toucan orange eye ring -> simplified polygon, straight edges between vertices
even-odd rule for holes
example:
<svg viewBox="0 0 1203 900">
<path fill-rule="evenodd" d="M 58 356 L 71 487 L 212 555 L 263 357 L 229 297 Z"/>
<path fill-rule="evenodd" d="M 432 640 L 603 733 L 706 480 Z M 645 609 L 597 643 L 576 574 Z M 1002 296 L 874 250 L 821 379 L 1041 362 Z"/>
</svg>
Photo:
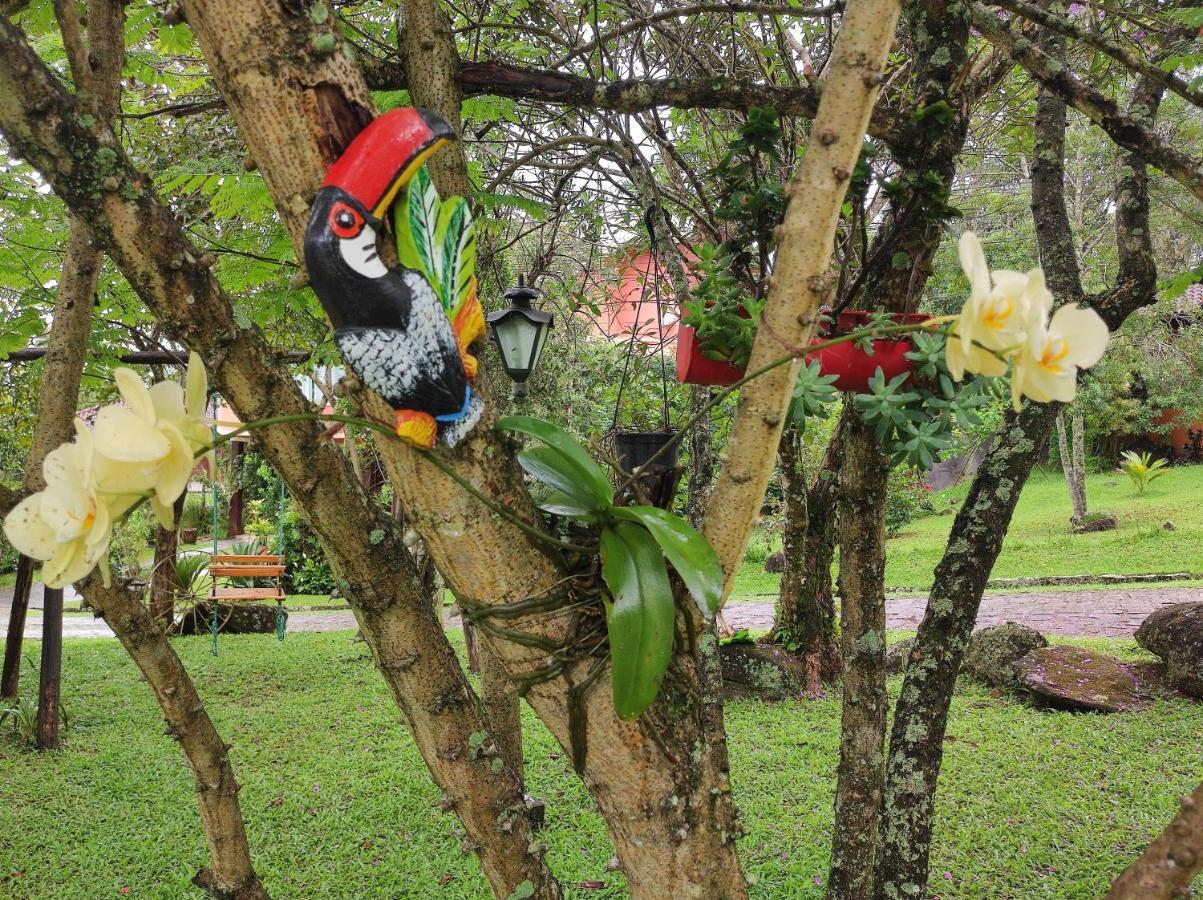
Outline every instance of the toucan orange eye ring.
<svg viewBox="0 0 1203 900">
<path fill-rule="evenodd" d="M 361 213 L 350 205 L 344 202 L 336 202 L 331 209 L 329 216 L 329 226 L 336 236 L 343 239 L 350 239 L 356 237 L 362 230 L 364 223 L 364 219 Z"/>
</svg>

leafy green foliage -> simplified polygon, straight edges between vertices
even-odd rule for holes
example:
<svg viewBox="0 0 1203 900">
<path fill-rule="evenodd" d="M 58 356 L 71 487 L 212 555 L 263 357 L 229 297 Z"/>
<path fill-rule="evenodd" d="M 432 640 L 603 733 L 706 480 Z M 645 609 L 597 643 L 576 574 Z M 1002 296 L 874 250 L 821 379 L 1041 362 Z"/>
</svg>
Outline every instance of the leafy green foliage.
<svg viewBox="0 0 1203 900">
<path fill-rule="evenodd" d="M 1129 449 L 1122 454 L 1122 460 L 1119 468 L 1131 481 L 1138 495 L 1144 495 L 1153 481 L 1166 474 L 1165 468 L 1168 464 L 1165 458 L 1154 458 L 1150 452 L 1139 453 Z"/>
<path fill-rule="evenodd" d="M 801 427 L 807 418 L 826 418 L 833 403 L 839 395 L 833 383 L 838 380 L 838 375 L 822 375 L 820 362 L 815 359 L 806 363 L 800 368 L 798 378 L 795 384 L 789 409 L 789 418 L 795 426 Z"/>
<path fill-rule="evenodd" d="M 658 694 L 671 657 L 675 614 L 672 592 L 660 552 L 648 531 L 635 525 L 620 523 L 601 531 L 602 575 L 614 600 L 606 605 L 613 666 L 612 680 L 614 709 L 621 718 L 635 718 L 651 705 Z"/>
<path fill-rule="evenodd" d="M 545 511 L 598 526 L 602 557 L 602 575 L 612 599 L 606 606 L 613 667 L 613 699 L 616 712 L 625 719 L 639 715 L 656 699 L 671 657 L 675 608 L 666 565 L 667 558 L 705 618 L 713 617 L 722 602 L 722 575 L 716 552 L 705 539 L 684 520 L 668 511 L 648 506 L 615 506 L 613 490 L 601 469 L 568 433 L 549 423 L 527 416 L 502 417 L 497 428 L 518 432 L 542 441 L 544 445 L 520 451 L 517 460 L 526 473 L 554 490 L 540 505 Z"/>
<path fill-rule="evenodd" d="M 775 109 L 752 107 L 736 135 L 728 143 L 726 152 L 710 173 L 721 184 L 714 217 L 727 225 L 726 239 L 719 245 L 705 244 L 698 249 L 697 272 L 701 276 L 685 306 L 684 323 L 696 329 L 699 347 L 707 358 L 727 361 L 739 368 L 746 367 L 765 295 L 775 228 L 782 222 L 787 202 L 784 191 L 781 148 L 783 132 Z"/>
<path fill-rule="evenodd" d="M 990 402 L 997 390 L 996 379 L 970 377 L 960 384 L 953 381 L 947 369 L 944 354 L 945 337 L 941 334 L 918 332 L 912 338 L 914 349 L 905 355 L 916 364 L 913 372 L 900 374 L 886 382 L 880 367 L 869 382 L 870 393 L 857 395 L 855 401 L 865 420 L 875 425 L 876 435 L 896 466 L 903 463 L 920 468 L 930 468 L 942 452 L 950 447 L 956 430 L 972 428 L 981 422 L 977 410 Z"/>
</svg>

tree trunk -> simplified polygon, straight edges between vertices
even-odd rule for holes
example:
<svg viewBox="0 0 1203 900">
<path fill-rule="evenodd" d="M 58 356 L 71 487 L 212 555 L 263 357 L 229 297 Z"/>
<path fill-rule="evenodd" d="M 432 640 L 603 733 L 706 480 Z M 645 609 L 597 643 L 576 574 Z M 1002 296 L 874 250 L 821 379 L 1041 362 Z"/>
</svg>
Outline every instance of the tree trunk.
<svg viewBox="0 0 1203 900">
<path fill-rule="evenodd" d="M 63 610 L 63 589 L 45 587 L 43 593 L 43 621 L 37 718 L 36 748 L 41 751 L 59 749 L 61 745 L 59 735 L 61 687 L 61 665 Z"/>
<path fill-rule="evenodd" d="M 881 79 L 881 72 L 893 40 L 900 4 L 894 0 L 861 0 L 848 6 L 831 56 L 830 71 L 811 133 L 830 137 L 809 143 L 797 175 L 785 190 L 790 200 L 780 231 L 774 271 L 747 369 L 754 374 L 787 354 L 795 359 L 766 372 L 742 388 L 730 432 L 728 456 L 713 491 L 703 532 L 715 548 L 724 572 L 724 596 L 729 593 L 769 482 L 803 350 L 813 331 L 815 311 L 828 300 L 833 284 L 827 276 L 838 222 L 849 179 L 857 160 Z"/>
<path fill-rule="evenodd" d="M 1083 522 L 1088 512 L 1086 492 L 1085 439 L 1084 417 L 1079 409 L 1075 407 L 1072 414 L 1071 423 L 1074 485 L 1076 495 L 1075 512 Z"/>
<path fill-rule="evenodd" d="M 180 517 L 187 494 L 186 490 L 173 504 L 174 529 L 166 529 L 160 525 L 156 529 L 156 535 L 151 586 L 151 614 L 165 629 L 173 623 L 174 617 L 177 586 L 176 573 Z"/>
<path fill-rule="evenodd" d="M 1191 896 L 1191 882 L 1203 867 L 1203 784 L 1189 796 L 1182 798 L 1180 810 L 1144 853 L 1116 878 L 1107 896 L 1108 900 L 1165 900 Z"/>
<path fill-rule="evenodd" d="M 687 487 L 686 518 L 696 529 L 702 527 L 713 481 L 715 459 L 713 451 L 711 417 L 706 414 L 685 438 L 689 456 Z M 705 386 L 691 385 L 689 389 L 689 411 L 691 416 L 695 414 L 711 400 L 711 389 Z"/>
<path fill-rule="evenodd" d="M 779 453 L 779 463 L 784 499 L 783 553 L 784 565 L 773 629 L 766 639 L 803 655 L 807 668 L 807 694 L 816 697 L 821 694 L 821 684 L 836 679 L 840 669 L 840 650 L 835 634 L 834 594 L 831 573 L 835 550 L 837 475 L 841 458 L 841 424 L 833 433 L 814 482 L 808 490 L 801 461 L 801 432 L 791 427 L 784 433 Z"/>
<path fill-rule="evenodd" d="M 1058 413 L 1055 421 L 1061 466 L 1066 479 L 1073 511 L 1070 523 L 1075 526 L 1081 525 L 1086 519 L 1086 505 L 1084 485 L 1084 460 L 1080 461 L 1081 454 L 1079 448 L 1084 436 L 1079 426 L 1082 421 L 1081 415 L 1074 413 L 1072 417 L 1073 429 L 1073 442 L 1071 446 L 1064 420 L 1064 409 Z"/>
<path fill-rule="evenodd" d="M 3 667 L 0 673 L 0 699 L 15 699 L 19 694 L 19 685 L 21 670 L 21 651 L 23 634 L 29 605 L 34 565 L 33 560 L 21 554 L 18 559 L 14 591 L 7 629 Z"/>
<path fill-rule="evenodd" d="M 177 741 L 194 776 L 198 801 L 212 865 L 201 869 L 193 881 L 216 897 L 231 900 L 260 900 L 268 897 L 253 868 L 238 797 L 239 786 L 228 757 L 229 744 L 225 744 L 213 724 L 189 676 L 162 629 L 129 585 L 115 580 L 107 589 L 95 574 L 79 585 L 88 604 L 106 621 L 138 667 L 157 700 L 168 726 L 166 733 Z"/>
<path fill-rule="evenodd" d="M 844 666 L 840 750 L 835 801 L 835 818 L 828 897 L 865 899 L 872 895 L 873 865 L 882 801 L 887 698 L 885 668 L 885 534 L 884 515 L 889 465 L 871 426 L 865 422 L 852 404 L 847 405 L 843 419 L 843 459 L 839 471 L 838 530 L 840 551 L 841 645 Z"/>
<path fill-rule="evenodd" d="M 888 900 L 921 896 L 926 889 L 934 799 L 951 696 L 986 583 L 1001 547 L 1020 493 L 1054 425 L 1059 406 L 1027 403 L 1019 414 L 1008 413 L 998 437 L 977 474 L 950 532 L 949 543 L 937 568 L 925 615 L 916 637 L 893 722 L 887 764 L 885 808 L 876 867 L 876 896 Z M 1069 301 L 1083 297 L 1063 195 L 1063 176 L 1064 106 L 1043 89 L 1038 98 L 1032 174 L 1033 215 L 1042 262 L 1053 296 Z M 1149 234 L 1147 181 L 1144 163 L 1132 155 L 1122 155 L 1116 190 L 1116 242 L 1121 262 L 1115 288 L 1091 298 L 1110 329 L 1116 330 L 1132 310 L 1155 299 L 1156 271 Z M 1160 99 L 1161 87 L 1143 79 L 1135 90 L 1131 106 L 1140 107 L 1151 123 Z"/>
</svg>

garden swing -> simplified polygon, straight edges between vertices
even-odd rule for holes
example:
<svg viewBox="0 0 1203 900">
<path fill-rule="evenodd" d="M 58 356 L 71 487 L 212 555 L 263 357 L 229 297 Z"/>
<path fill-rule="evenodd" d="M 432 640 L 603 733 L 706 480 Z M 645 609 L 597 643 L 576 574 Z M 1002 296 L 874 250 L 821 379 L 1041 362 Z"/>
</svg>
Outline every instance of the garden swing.
<svg viewBox="0 0 1203 900">
<path fill-rule="evenodd" d="M 283 603 L 286 598 L 281 584 L 286 570 L 283 539 L 286 488 L 281 478 L 277 514 L 277 541 L 275 554 L 220 554 L 218 544 L 218 494 L 216 472 L 211 468 L 210 477 L 212 488 L 212 533 L 213 545 L 209 568 L 211 580 L 209 596 L 211 610 L 212 656 L 218 656 L 218 635 L 222 624 L 219 620 L 219 603 L 252 602 L 274 600 L 276 604 L 275 614 L 276 636 L 279 641 L 284 641 L 286 625 Z M 212 434 L 215 442 L 217 438 L 217 402 L 214 394 Z M 270 587 L 255 587 L 255 578 L 263 578 L 274 582 Z M 218 587 L 219 579 L 227 580 L 227 587 Z"/>
</svg>

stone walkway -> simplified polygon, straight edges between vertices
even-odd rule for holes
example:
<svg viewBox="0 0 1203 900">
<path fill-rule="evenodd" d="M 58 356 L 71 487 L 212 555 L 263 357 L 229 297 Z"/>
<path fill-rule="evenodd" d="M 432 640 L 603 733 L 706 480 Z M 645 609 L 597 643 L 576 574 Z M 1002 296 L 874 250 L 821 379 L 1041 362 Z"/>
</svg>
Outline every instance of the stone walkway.
<svg viewBox="0 0 1203 900">
<path fill-rule="evenodd" d="M 989 594 L 984 597 L 977 621 L 979 628 L 1007 621 L 1018 621 L 1044 633 L 1065 636 L 1099 636 L 1122 637 L 1131 635 L 1147 616 L 1158 607 L 1181 602 L 1203 602 L 1203 587 L 1159 587 L 1097 591 Z M 357 628 L 351 611 L 307 611 L 298 609 L 289 612 L 288 631 L 331 631 Z M 772 600 L 733 602 L 723 610 L 729 624 L 736 629 L 767 630 L 772 625 L 773 605 Z M 915 629 L 922 618 L 926 603 L 926 597 L 892 597 L 887 599 L 887 627 L 891 629 Z M 103 621 L 86 612 L 64 614 L 64 637 L 113 637 L 112 632 Z M 33 605 L 26 623 L 25 638 L 38 639 L 41 631 L 41 588 L 39 584 L 34 587 Z M 11 604 L 12 588 L 0 588 L 0 641 L 6 630 Z M 63 597 L 68 603 L 79 598 L 69 588 Z"/>
</svg>

